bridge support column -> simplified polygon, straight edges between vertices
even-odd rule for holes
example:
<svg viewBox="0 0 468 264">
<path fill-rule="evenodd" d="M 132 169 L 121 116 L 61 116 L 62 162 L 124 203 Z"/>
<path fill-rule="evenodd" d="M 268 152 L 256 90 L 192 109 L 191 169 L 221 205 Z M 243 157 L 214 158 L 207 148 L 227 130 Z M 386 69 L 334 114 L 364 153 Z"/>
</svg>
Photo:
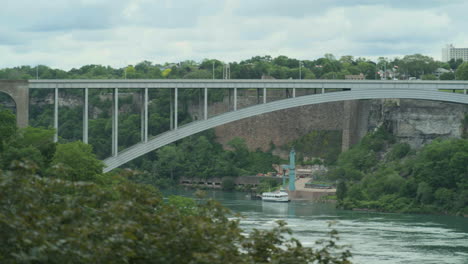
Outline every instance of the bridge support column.
<svg viewBox="0 0 468 264">
<path fill-rule="evenodd" d="M 88 144 L 88 88 L 84 88 L 84 96 L 83 115 L 83 143 Z"/>
<path fill-rule="evenodd" d="M 145 88 L 145 92 L 143 100 L 143 138 L 143 142 L 148 142 L 148 88 Z"/>
<path fill-rule="evenodd" d="M 173 130 L 173 96 L 172 89 L 169 89 L 170 93 L 169 95 L 170 97 L 169 101 L 170 111 L 170 130 Z"/>
<path fill-rule="evenodd" d="M 343 101 L 343 110 L 344 114 L 343 119 L 342 142 L 342 151 L 347 151 L 355 142 L 356 138 L 355 133 L 357 129 L 358 104 L 360 102 L 356 100 L 350 101 Z"/>
<path fill-rule="evenodd" d="M 293 88 L 292 97 L 295 98 L 296 96 L 296 88 Z"/>
<path fill-rule="evenodd" d="M 234 100 L 233 105 L 234 103 L 233 107 L 233 110 L 236 111 L 237 111 L 237 88 L 234 88 Z"/>
<path fill-rule="evenodd" d="M 178 89 L 177 86 L 174 90 L 174 121 L 174 129 L 177 130 L 178 124 Z"/>
<path fill-rule="evenodd" d="M 0 91 L 10 96 L 13 100 L 16 106 L 16 123 L 18 127 L 23 128 L 28 126 L 29 112 L 29 92 L 28 81 L 20 80 L 0 80 Z"/>
<path fill-rule="evenodd" d="M 119 107 L 118 104 L 118 88 L 114 88 L 113 93 L 113 97 L 112 126 L 112 156 L 114 156 L 114 157 L 118 155 L 118 111 Z"/>
<path fill-rule="evenodd" d="M 141 141 L 143 142 L 147 142 L 148 140 L 148 88 L 144 88 L 142 92 L 141 99 Z"/>
<path fill-rule="evenodd" d="M 208 116 L 208 90 L 206 86 L 204 89 L 204 120 L 207 120 Z"/>
<path fill-rule="evenodd" d="M 264 86 L 263 91 L 263 103 L 265 104 L 267 101 L 266 96 L 267 98 L 267 94 L 266 90 L 267 90 Z"/>
<path fill-rule="evenodd" d="M 58 87 L 54 88 L 54 127 L 55 131 L 54 136 L 54 142 L 57 142 L 58 140 L 58 88 L 56 88 Z"/>
</svg>

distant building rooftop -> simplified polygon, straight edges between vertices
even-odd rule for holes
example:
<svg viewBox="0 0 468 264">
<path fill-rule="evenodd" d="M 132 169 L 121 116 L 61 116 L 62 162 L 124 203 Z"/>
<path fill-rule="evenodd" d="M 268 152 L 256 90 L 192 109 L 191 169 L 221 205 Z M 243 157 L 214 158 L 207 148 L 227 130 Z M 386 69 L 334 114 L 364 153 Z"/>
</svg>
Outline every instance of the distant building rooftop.
<svg viewBox="0 0 468 264">
<path fill-rule="evenodd" d="M 360 75 L 345 75 L 345 79 L 348 80 L 365 80 L 365 75 L 364 77 L 363 73 L 358 74 Z"/>
</svg>

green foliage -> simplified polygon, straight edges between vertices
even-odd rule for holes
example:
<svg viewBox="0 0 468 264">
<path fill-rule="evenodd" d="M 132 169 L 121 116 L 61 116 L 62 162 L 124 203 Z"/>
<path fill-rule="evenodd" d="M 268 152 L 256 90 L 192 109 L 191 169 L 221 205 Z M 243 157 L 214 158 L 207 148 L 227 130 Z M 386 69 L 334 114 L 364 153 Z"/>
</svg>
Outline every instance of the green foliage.
<svg viewBox="0 0 468 264">
<path fill-rule="evenodd" d="M 417 197 L 416 197 L 419 202 L 423 204 L 429 204 L 432 202 L 433 196 L 433 190 L 431 186 L 428 183 L 424 182 L 420 182 L 417 189 Z"/>
<path fill-rule="evenodd" d="M 468 62 L 464 62 L 463 64 L 459 65 L 455 73 L 456 79 L 459 80 L 468 80 Z"/>
<path fill-rule="evenodd" d="M 257 187 L 257 192 L 259 193 L 266 192 L 270 192 L 279 189 L 280 185 L 279 181 L 277 179 L 267 178 L 262 178 L 260 181 L 260 183 Z"/>
<path fill-rule="evenodd" d="M 451 59 L 448 63 L 450 67 L 452 70 L 456 70 L 460 64 L 461 65 L 463 63 L 463 59 L 459 58 L 460 59 Z"/>
<path fill-rule="evenodd" d="M 468 139 L 468 113 L 467 114 L 466 112 L 463 120 L 462 127 L 463 131 L 462 138 L 467 139 Z"/>
<path fill-rule="evenodd" d="M 393 74 L 402 79 L 407 79 L 412 76 L 433 79 L 433 71 L 439 67 L 456 70 L 464 62 L 460 60 L 452 60 L 445 64 L 437 61 L 430 57 L 419 54 L 408 55 L 402 58 L 395 58 L 392 62 L 384 58 L 379 58 L 377 63 L 363 58 L 357 58 L 347 55 L 337 60 L 333 54 L 326 54 L 321 58 L 314 60 L 300 60 L 282 55 L 275 58 L 268 55 L 264 56 L 256 56 L 243 61 L 230 63 L 231 79 L 259 79 L 265 75 L 273 76 L 278 79 L 344 79 L 347 74 L 357 75 L 362 73 L 367 79 L 375 79 L 377 70 L 391 69 L 393 65 L 400 68 L 393 68 Z M 68 71 L 50 68 L 44 65 L 38 65 L 37 71 L 39 79 L 121 79 L 125 78 L 132 79 L 158 79 L 163 78 L 176 79 L 221 79 L 223 75 L 223 68 L 224 62 L 214 59 L 205 59 L 201 62 L 187 61 L 176 63 L 155 64 L 145 60 L 134 65 L 130 65 L 120 68 L 113 68 L 109 66 L 97 65 L 85 65 L 78 69 L 74 68 Z M 0 79 L 36 79 L 36 67 L 21 66 L 19 67 L 0 69 Z"/>
<path fill-rule="evenodd" d="M 351 255 L 347 249 L 337 245 L 336 231 L 332 230 L 328 239 L 317 249 L 303 247 L 299 241 L 290 237 L 292 231 L 286 227 L 284 222 L 278 222 L 278 226 L 270 230 L 255 230 L 245 235 L 237 220 L 229 220 L 230 212 L 215 201 L 208 200 L 197 203 L 190 199 L 179 197 L 170 197 L 167 203 L 164 203 L 159 192 L 147 186 L 124 182 L 106 189 L 92 183 L 74 184 L 68 181 L 51 178 L 41 178 L 31 174 L 31 169 L 25 164 L 16 172 L 4 171 L 0 172 L 0 242 L 0 261 L 7 263 L 201 263 L 348 263 Z"/>
<path fill-rule="evenodd" d="M 13 162 L 23 162 L 27 160 L 34 163 L 36 168 L 39 169 L 38 174 L 43 174 L 43 168 L 48 167 L 55 152 L 55 143 L 53 143 L 53 130 L 48 130 L 29 127 L 21 129 L 17 129 L 16 124 L 14 129 L 11 128 L 7 129 L 10 133 L 9 135 L 5 135 L 5 139 L 9 139 L 7 141 L 3 141 L 2 145 L 0 159 L 0 168 L 9 169 Z M 6 130 L 5 125 L 0 129 Z M 4 112 L 0 111 L 1 116 Z"/>
<path fill-rule="evenodd" d="M 468 139 L 435 140 L 414 154 L 409 145 L 404 143 L 389 145 L 394 139 L 385 133 L 377 132 L 366 136 L 363 141 L 348 151 L 341 154 L 337 163 L 337 167 L 332 169 L 327 175 L 330 180 L 340 180 L 337 192 L 339 200 L 339 206 L 349 209 L 354 208 L 366 208 L 385 211 L 412 212 L 418 213 L 441 212 L 457 214 L 463 214 L 468 208 L 468 199 L 458 194 L 468 194 Z M 382 155 L 385 159 L 377 159 L 374 150 L 387 151 L 387 155 Z"/>
<path fill-rule="evenodd" d="M 346 196 L 347 190 L 347 186 L 345 182 L 344 181 L 340 181 L 337 186 L 336 193 L 337 199 L 339 200 L 343 200 Z"/>
<path fill-rule="evenodd" d="M 397 160 L 401 159 L 407 155 L 410 152 L 411 148 L 409 144 L 407 143 L 400 143 L 393 145 L 393 146 L 388 154 L 388 159 L 391 160 Z"/>
<path fill-rule="evenodd" d="M 455 80 L 455 74 L 452 72 L 446 72 L 440 75 L 440 80 Z"/>
<path fill-rule="evenodd" d="M 424 80 L 437 80 L 437 77 L 433 74 L 425 74 L 421 76 L 421 79 Z"/>
<path fill-rule="evenodd" d="M 231 191 L 235 190 L 235 178 L 231 177 L 223 177 L 222 180 L 221 186 L 224 191 Z"/>
<path fill-rule="evenodd" d="M 360 172 L 367 172 L 378 163 L 378 152 L 382 151 L 387 145 L 394 141 L 394 137 L 382 126 L 374 132 L 368 134 L 356 145 L 349 150 L 340 154 L 337 162 L 338 168 L 345 171 L 340 171 L 332 170 L 332 178 L 336 179 L 340 178 L 358 180 L 362 177 L 357 177 Z"/>
<path fill-rule="evenodd" d="M 433 188 L 438 188 L 442 187 L 452 189 L 457 187 L 457 183 L 468 181 L 468 140 L 456 139 L 451 140 L 441 141 L 436 141 L 424 147 L 414 162 L 413 166 L 414 170 L 413 174 L 416 180 L 426 182 Z"/>
<path fill-rule="evenodd" d="M 52 162 L 51 174 L 57 177 L 72 181 L 94 181 L 96 176 L 101 173 L 104 167 L 102 161 L 98 160 L 92 152 L 92 146 L 78 141 L 65 144 L 59 144 L 53 157 Z"/>
<path fill-rule="evenodd" d="M 399 66 L 398 71 L 403 73 L 407 73 L 409 78 L 409 76 L 418 77 L 425 74 L 430 74 L 435 71 L 438 67 L 437 63 L 433 58 L 419 54 L 415 54 L 413 55 L 407 55 L 400 59 L 395 59 L 391 64 Z"/>
<path fill-rule="evenodd" d="M 187 215 L 196 215 L 197 211 L 197 203 L 193 199 L 185 197 L 173 195 L 172 195 L 168 197 L 168 205 L 177 208 L 182 214 Z"/>
<path fill-rule="evenodd" d="M 16 124 L 16 118 L 14 114 L 10 111 L 8 110 L 4 110 L 0 105 L 0 151 L 4 150 L 3 149 L 3 145 L 9 141 L 15 134 L 17 129 Z"/>
<path fill-rule="evenodd" d="M 286 150 L 290 150 L 293 146 L 298 156 L 307 157 L 323 158 L 326 164 L 331 164 L 335 163 L 341 151 L 341 140 L 342 133 L 339 131 L 314 131 L 299 138 L 288 144 L 283 148 Z"/>
</svg>

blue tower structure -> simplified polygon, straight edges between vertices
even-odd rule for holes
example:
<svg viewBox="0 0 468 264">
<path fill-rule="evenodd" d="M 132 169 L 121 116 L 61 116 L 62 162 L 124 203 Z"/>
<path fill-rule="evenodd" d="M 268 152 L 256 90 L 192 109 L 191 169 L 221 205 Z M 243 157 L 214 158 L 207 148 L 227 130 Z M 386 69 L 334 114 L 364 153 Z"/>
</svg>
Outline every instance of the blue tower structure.
<svg viewBox="0 0 468 264">
<path fill-rule="evenodd" d="M 291 149 L 289 157 L 290 159 L 290 164 L 288 165 L 283 165 L 282 167 L 285 171 L 285 169 L 289 169 L 289 188 L 287 188 L 291 191 L 295 191 L 295 168 L 295 152 L 294 148 L 292 149 Z M 285 184 L 285 173 L 283 173 L 283 187 Z"/>
</svg>

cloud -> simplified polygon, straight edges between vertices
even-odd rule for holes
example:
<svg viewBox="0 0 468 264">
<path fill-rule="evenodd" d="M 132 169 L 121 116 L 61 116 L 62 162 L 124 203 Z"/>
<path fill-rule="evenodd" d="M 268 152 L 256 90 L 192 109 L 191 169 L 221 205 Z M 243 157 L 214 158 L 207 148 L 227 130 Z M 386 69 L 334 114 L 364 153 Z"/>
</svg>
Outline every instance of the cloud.
<svg viewBox="0 0 468 264">
<path fill-rule="evenodd" d="M 252 1 L 242 0 L 156 0 L 81 0 L 69 1 L 20 0 L 10 1 L 0 9 L 0 67 L 8 67 L 26 64 L 33 65 L 38 63 L 68 69 L 86 64 L 101 64 L 119 67 L 145 60 L 149 60 L 157 63 L 172 62 L 190 59 L 200 61 L 205 58 L 216 58 L 226 61 L 238 61 L 258 55 L 284 55 L 301 59 L 316 59 L 326 53 L 333 53 L 337 57 L 344 55 L 353 55 L 357 57 L 402 56 L 409 54 L 422 53 L 439 59 L 442 46 L 447 43 L 453 43 L 458 47 L 468 47 L 468 22 L 465 18 L 468 5 L 465 1 L 416 0 L 412 1 L 394 0 L 351 0 L 347 1 L 329 0 L 297 0 L 293 1 L 261 0 Z"/>
</svg>

